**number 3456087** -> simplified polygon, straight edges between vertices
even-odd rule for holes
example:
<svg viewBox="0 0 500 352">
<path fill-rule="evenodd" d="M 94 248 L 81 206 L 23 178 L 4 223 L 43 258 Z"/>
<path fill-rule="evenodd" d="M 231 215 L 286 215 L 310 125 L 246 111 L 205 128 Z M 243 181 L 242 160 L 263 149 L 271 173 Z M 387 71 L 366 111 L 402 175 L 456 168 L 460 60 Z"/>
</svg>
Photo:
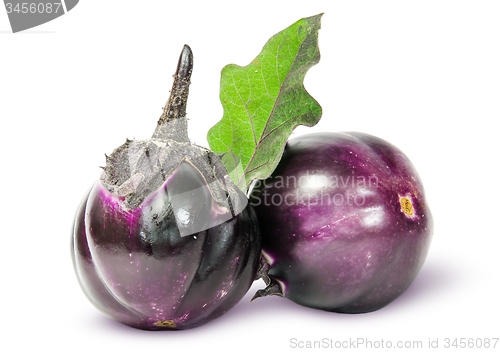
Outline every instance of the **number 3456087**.
<svg viewBox="0 0 500 352">
<path fill-rule="evenodd" d="M 8 3 L 5 4 L 8 14 L 12 13 L 25 14 L 32 13 L 30 14 L 41 13 L 58 13 L 61 8 L 62 3 L 17 3 L 16 4 Z"/>
</svg>

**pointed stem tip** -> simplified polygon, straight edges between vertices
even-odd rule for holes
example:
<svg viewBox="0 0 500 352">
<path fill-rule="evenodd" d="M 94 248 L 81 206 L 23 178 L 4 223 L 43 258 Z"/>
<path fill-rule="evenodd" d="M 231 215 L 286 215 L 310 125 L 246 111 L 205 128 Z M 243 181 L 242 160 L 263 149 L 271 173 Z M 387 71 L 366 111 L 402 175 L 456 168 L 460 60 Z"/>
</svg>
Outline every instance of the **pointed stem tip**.
<svg viewBox="0 0 500 352">
<path fill-rule="evenodd" d="M 183 49 L 179 58 L 177 70 L 175 75 L 176 79 L 183 80 L 187 80 L 188 85 L 190 80 L 193 67 L 193 55 L 191 49 L 188 45 L 184 45 Z"/>
</svg>

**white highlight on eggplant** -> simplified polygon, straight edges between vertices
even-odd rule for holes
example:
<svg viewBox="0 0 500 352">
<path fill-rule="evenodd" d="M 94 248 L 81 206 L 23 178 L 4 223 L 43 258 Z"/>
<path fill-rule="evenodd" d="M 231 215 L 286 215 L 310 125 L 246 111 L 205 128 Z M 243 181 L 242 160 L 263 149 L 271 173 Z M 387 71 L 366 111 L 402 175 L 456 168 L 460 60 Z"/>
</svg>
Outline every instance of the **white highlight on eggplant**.
<svg viewBox="0 0 500 352">
<path fill-rule="evenodd" d="M 371 207 L 364 210 L 366 214 L 363 218 L 363 225 L 370 227 L 376 226 L 382 224 L 384 220 L 384 211 L 383 206 L 377 206 L 375 207 Z"/>
<path fill-rule="evenodd" d="M 328 187 L 329 186 L 329 182 L 328 178 L 324 175 L 309 175 L 306 177 L 301 177 L 299 178 L 299 182 L 300 186 L 302 186 L 305 191 L 314 192 Z"/>
</svg>

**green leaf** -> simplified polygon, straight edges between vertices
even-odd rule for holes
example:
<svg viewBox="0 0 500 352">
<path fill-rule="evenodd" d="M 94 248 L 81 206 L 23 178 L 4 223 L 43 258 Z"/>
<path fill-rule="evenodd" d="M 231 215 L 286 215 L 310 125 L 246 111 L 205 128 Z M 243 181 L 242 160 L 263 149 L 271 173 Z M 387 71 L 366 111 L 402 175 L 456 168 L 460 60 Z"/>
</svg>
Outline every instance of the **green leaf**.
<svg viewBox="0 0 500 352">
<path fill-rule="evenodd" d="M 245 192 L 254 179 L 264 179 L 271 175 L 280 160 L 287 140 L 296 126 L 300 125 L 313 126 L 319 121 L 322 113 L 321 106 L 308 94 L 303 85 L 303 80 L 308 70 L 320 60 L 318 44 L 318 33 L 322 14 L 302 19 L 275 35 L 266 43 L 261 52 L 250 64 L 244 67 L 231 64 L 224 67 L 221 73 L 220 99 L 224 110 L 223 118 L 208 132 L 208 142 L 212 150 L 222 156 L 222 160 L 236 185 Z"/>
</svg>

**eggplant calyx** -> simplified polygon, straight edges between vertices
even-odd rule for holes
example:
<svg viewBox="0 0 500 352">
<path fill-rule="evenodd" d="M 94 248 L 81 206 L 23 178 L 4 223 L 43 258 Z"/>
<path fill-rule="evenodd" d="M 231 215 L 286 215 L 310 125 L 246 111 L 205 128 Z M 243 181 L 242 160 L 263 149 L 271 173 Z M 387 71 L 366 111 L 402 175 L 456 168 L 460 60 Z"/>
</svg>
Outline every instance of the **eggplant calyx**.
<svg viewBox="0 0 500 352">
<path fill-rule="evenodd" d="M 183 162 L 189 163 L 195 170 L 201 174 L 205 182 L 200 187 L 207 186 L 218 207 L 217 212 L 238 214 L 245 208 L 248 202 L 244 194 L 235 186 L 221 160 L 215 153 L 203 147 L 191 144 L 188 137 L 187 128 L 186 108 L 193 65 L 193 55 L 189 45 L 184 45 L 178 64 L 169 98 L 164 108 L 151 139 L 145 140 L 131 140 L 127 139 L 125 143 L 114 150 L 111 155 L 106 156 L 106 165 L 100 179 L 103 186 L 110 192 L 125 199 L 124 206 L 129 209 L 134 209 L 141 205 L 143 201 L 169 179 Z"/>
<path fill-rule="evenodd" d="M 269 278 L 267 275 L 269 271 L 270 267 L 270 263 L 269 262 L 266 258 L 263 253 L 261 253 L 260 258 L 259 267 L 254 280 L 258 280 L 261 278 L 266 282 L 264 283 L 269 284 Z"/>
<path fill-rule="evenodd" d="M 196 145 L 182 143 L 170 140 L 165 143 L 160 143 L 156 139 L 141 141 L 130 141 L 118 148 L 109 156 L 100 180 L 102 184 L 108 191 L 121 197 L 125 197 L 125 206 L 129 209 L 135 209 L 151 194 L 172 176 L 183 162 L 189 163 L 204 179 L 204 184 L 200 184 L 199 187 L 207 186 L 213 198 L 221 207 L 226 208 L 231 203 L 226 212 L 232 211 L 236 214 L 242 211 L 247 204 L 247 199 L 243 193 L 238 191 L 219 158 L 216 154 L 205 148 Z"/>
<path fill-rule="evenodd" d="M 257 298 L 269 296 L 277 296 L 284 297 L 284 286 L 282 282 L 266 275 L 262 277 L 267 285 L 266 288 L 258 290 L 255 294 L 251 300 L 251 302 L 252 302 Z"/>
</svg>

